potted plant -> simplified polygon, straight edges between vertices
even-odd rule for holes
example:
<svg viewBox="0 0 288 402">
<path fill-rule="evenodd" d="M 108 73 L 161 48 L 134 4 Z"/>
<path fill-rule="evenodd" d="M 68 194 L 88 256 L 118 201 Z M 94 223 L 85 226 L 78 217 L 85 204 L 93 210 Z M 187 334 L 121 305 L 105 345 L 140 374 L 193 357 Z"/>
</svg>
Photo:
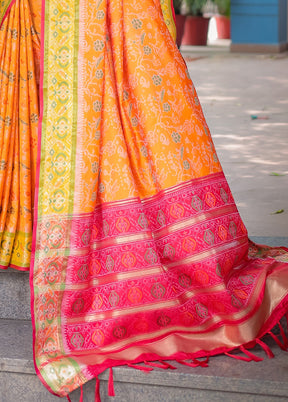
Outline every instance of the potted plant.
<svg viewBox="0 0 288 402">
<path fill-rule="evenodd" d="M 212 0 L 215 5 L 216 3 L 218 10 L 219 14 L 214 17 L 215 19 L 218 39 L 230 39 L 231 35 L 230 26 L 230 11 L 231 1 L 229 0 Z"/>
<path fill-rule="evenodd" d="M 182 45 L 190 45 L 203 46 L 207 44 L 207 39 L 209 22 L 210 18 L 204 18 L 202 10 L 208 0 L 184 0 L 184 4 L 185 12 L 187 17 L 186 18 L 183 38 L 182 39 Z"/>
<path fill-rule="evenodd" d="M 183 0 L 173 0 L 173 6 L 175 14 L 176 35 L 176 43 L 178 47 L 180 47 L 182 39 L 184 33 L 184 29 L 186 17 L 187 16 L 182 13 Z"/>
</svg>

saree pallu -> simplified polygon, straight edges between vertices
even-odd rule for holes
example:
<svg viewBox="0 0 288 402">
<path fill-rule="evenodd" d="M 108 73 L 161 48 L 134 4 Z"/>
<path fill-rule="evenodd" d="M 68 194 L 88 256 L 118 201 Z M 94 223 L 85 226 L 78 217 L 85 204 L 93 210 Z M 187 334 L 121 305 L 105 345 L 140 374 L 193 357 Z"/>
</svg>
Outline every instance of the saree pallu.
<svg viewBox="0 0 288 402">
<path fill-rule="evenodd" d="M 189 77 L 186 66 L 172 38 L 174 27 L 170 7 L 166 15 L 158 0 L 98 0 L 94 2 L 71 0 L 45 0 L 42 6 L 40 100 L 40 116 L 32 256 L 30 276 L 34 358 L 36 370 L 44 385 L 55 395 L 64 396 L 105 370 L 114 366 L 153 361 L 194 359 L 228 352 L 238 347 L 249 347 L 262 342 L 261 337 L 271 329 L 287 311 L 288 297 L 288 252 L 283 248 L 260 247 L 250 242 L 222 170 L 194 87 Z M 169 17 L 171 34 L 167 28 Z"/>
</svg>

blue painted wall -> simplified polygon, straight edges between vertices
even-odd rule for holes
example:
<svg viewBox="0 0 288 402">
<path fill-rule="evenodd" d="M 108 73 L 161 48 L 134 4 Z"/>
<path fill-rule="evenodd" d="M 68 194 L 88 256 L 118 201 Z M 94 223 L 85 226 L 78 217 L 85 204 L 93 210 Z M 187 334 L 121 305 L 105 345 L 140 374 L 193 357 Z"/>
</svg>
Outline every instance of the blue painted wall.
<svg viewBox="0 0 288 402">
<path fill-rule="evenodd" d="M 231 35 L 232 43 L 251 44 L 273 44 L 287 43 L 287 0 L 231 0 Z"/>
<path fill-rule="evenodd" d="M 288 23 L 287 19 L 288 19 L 287 15 L 288 1 L 286 0 L 279 0 L 279 38 L 280 42 L 286 42 L 287 44 L 288 40 L 287 32 L 288 26 L 287 28 Z"/>
</svg>

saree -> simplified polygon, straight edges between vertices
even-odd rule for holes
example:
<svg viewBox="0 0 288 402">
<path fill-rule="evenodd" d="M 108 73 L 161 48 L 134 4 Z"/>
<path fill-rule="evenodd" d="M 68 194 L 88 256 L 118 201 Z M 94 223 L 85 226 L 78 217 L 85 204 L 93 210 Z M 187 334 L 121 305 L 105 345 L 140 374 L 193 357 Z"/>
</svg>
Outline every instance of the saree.
<svg viewBox="0 0 288 402">
<path fill-rule="evenodd" d="M 39 72 L 39 58 L 40 44 L 38 35 L 34 28 L 38 26 L 37 13 L 37 1 L 34 2 L 34 10 L 30 9 L 28 1 L 16 1 L 13 7 L 11 1 L 1 1 L 0 12 L 1 23 L 0 40 L 0 97 L 1 101 L 0 110 L 0 238 L 0 268 L 12 267 L 21 270 L 29 270 L 32 241 L 32 230 L 34 194 L 34 186 L 36 167 L 38 119 L 39 113 L 37 82 L 37 71 Z M 35 21 L 33 22 L 32 12 L 35 16 Z"/>
<path fill-rule="evenodd" d="M 261 338 L 272 329 L 288 311 L 288 251 L 284 248 L 263 247 L 250 242 L 221 167 L 196 91 L 190 78 L 184 61 L 175 44 L 175 30 L 170 2 L 155 0 L 99 0 L 92 2 L 85 0 L 44 0 L 41 11 L 41 48 L 39 92 L 39 115 L 32 246 L 30 273 L 34 363 L 37 374 L 49 391 L 63 397 L 104 371 L 115 366 L 157 361 L 169 367 L 165 360 L 191 361 L 191 365 L 203 364 L 199 359 L 241 348 L 247 360 L 254 358 L 248 349 L 258 343 L 268 350 Z M 30 4 L 25 0 L 17 0 L 10 9 L 9 17 L 18 6 Z"/>
</svg>

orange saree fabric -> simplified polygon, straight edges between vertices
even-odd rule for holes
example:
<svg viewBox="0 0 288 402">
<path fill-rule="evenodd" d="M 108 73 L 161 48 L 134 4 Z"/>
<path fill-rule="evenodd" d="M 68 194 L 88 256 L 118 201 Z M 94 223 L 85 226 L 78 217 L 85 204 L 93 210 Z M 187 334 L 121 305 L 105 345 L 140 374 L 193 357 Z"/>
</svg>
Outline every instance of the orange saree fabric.
<svg viewBox="0 0 288 402">
<path fill-rule="evenodd" d="M 13 267 L 22 270 L 28 270 L 30 265 L 32 238 L 33 207 L 37 144 L 37 136 L 39 113 L 37 78 L 37 66 L 33 60 L 39 60 L 40 43 L 38 35 L 34 28 L 32 12 L 28 1 L 21 1 L 17 0 L 12 6 L 2 25 L 0 33 L 0 83 L 0 97 L 1 101 L 0 110 L 0 206 L 0 264 L 1 268 Z M 35 20 L 37 24 L 37 16 Z"/>
<path fill-rule="evenodd" d="M 288 252 L 283 248 L 264 248 L 250 243 L 219 161 L 194 87 L 189 77 L 186 66 L 167 27 L 167 19 L 159 0 L 101 0 L 93 2 L 86 0 L 47 0 L 43 2 L 41 33 L 40 115 L 35 190 L 32 253 L 30 276 L 34 358 L 37 374 L 48 390 L 59 396 L 66 396 L 72 391 L 108 368 L 147 361 L 193 359 L 213 355 L 255 345 L 279 320 L 288 310 Z M 14 133 L 20 136 L 20 127 Z"/>
</svg>

